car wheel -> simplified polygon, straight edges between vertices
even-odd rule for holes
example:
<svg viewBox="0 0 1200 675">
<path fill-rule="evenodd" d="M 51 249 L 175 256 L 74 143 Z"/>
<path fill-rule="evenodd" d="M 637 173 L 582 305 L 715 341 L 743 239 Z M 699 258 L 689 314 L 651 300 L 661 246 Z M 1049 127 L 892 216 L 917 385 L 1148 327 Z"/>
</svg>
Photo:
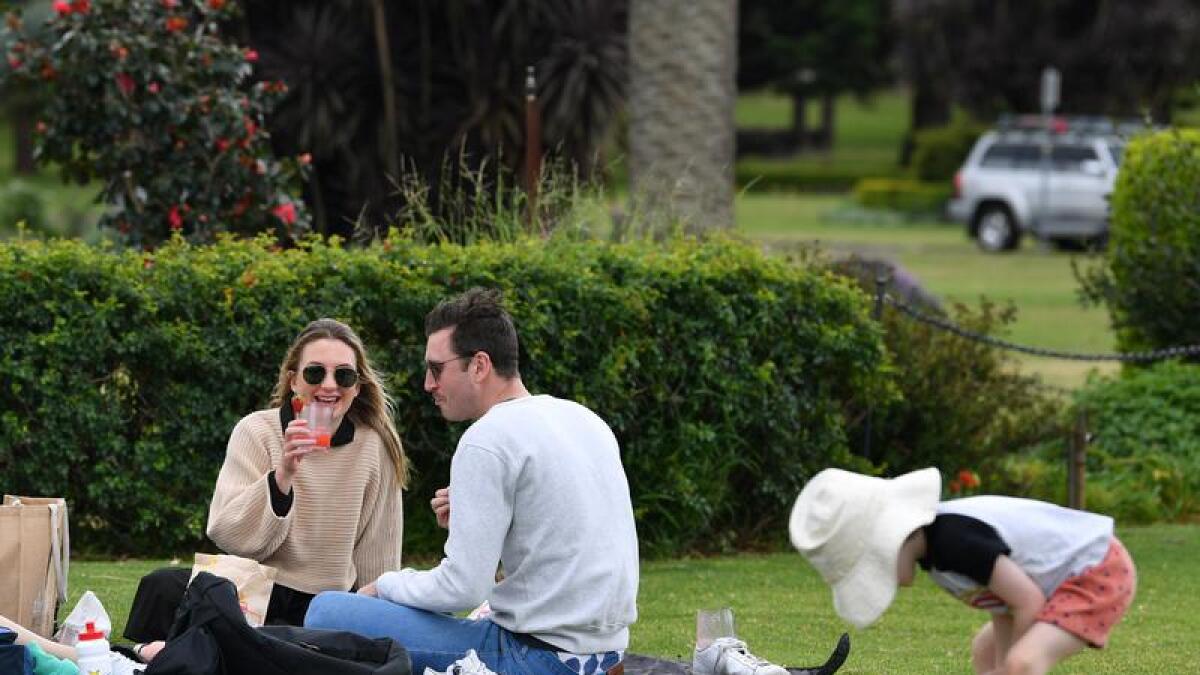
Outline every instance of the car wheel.
<svg viewBox="0 0 1200 675">
<path fill-rule="evenodd" d="M 1014 249 L 1019 242 L 1020 235 L 1013 217 L 1006 207 L 996 204 L 992 204 L 983 207 L 977 217 L 975 232 L 977 244 L 983 250 L 989 252 L 1000 252 Z"/>
</svg>

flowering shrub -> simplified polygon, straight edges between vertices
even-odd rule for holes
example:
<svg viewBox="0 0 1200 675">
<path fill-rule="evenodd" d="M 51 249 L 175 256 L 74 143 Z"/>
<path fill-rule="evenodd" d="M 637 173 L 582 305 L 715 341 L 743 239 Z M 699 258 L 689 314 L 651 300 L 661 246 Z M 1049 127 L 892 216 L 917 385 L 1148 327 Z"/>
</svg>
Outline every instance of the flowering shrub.
<svg viewBox="0 0 1200 675">
<path fill-rule="evenodd" d="M 974 495 L 981 485 L 981 480 L 979 476 L 975 471 L 968 469 L 961 469 L 954 478 L 949 481 L 948 486 L 949 493 L 955 497 Z"/>
<path fill-rule="evenodd" d="M 210 242 L 218 232 L 253 233 L 274 228 L 282 239 L 292 239 L 308 229 L 309 217 L 297 195 L 308 160 L 307 155 L 281 160 L 273 159 L 263 117 L 287 89 L 282 82 L 249 83 L 257 53 L 220 40 L 217 23 L 233 18 L 238 5 L 222 0 L 55 0 L 46 38 L 38 38 L 14 12 L 5 19 L 6 68 L 0 66 L 0 88 L 12 81 L 33 84 L 41 94 L 44 114 L 36 126 L 38 159 L 59 164 L 65 179 L 103 181 L 101 199 L 111 207 L 100 222 L 131 244 L 152 247 L 178 233 L 193 241 Z"/>
</svg>

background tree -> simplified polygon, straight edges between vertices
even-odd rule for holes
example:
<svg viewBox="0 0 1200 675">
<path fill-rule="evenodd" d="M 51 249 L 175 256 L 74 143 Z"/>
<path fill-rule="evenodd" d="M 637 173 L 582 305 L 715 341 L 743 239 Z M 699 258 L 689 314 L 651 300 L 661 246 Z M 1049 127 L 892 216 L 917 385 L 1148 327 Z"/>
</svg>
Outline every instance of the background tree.
<svg viewBox="0 0 1200 675">
<path fill-rule="evenodd" d="M 1061 111 L 1072 114 L 1131 116 L 1148 113 L 1158 122 L 1169 122 L 1171 110 L 1200 74 L 1200 7 L 1190 0 L 892 0 L 893 18 L 897 26 L 901 60 L 913 90 L 913 130 L 947 123 L 952 105 L 959 105 L 985 120 L 1001 112 L 1038 112 L 1041 69 L 1054 65 L 1062 74 Z"/>
<path fill-rule="evenodd" d="M 535 65 L 544 122 L 544 147 L 586 173 L 591 167 L 596 149 L 624 96 L 626 6 L 624 0 L 505 0 L 488 4 L 464 0 L 412 0 L 402 3 L 379 3 L 362 0 L 248 0 L 243 36 L 262 55 L 256 77 L 287 82 L 289 91 L 269 123 L 277 151 L 286 154 L 309 152 L 313 157 L 313 179 L 307 191 L 320 231 L 350 236 L 361 216 L 365 235 L 375 232 L 402 204 L 396 172 L 415 172 L 433 191 L 432 202 L 436 208 L 441 190 L 475 189 L 462 175 L 467 172 L 520 171 L 524 145 L 524 85 L 526 66 Z"/>
<path fill-rule="evenodd" d="M 697 230 L 732 227 L 735 81 L 737 0 L 633 0 L 630 6 L 630 88 L 628 105 L 631 190 L 638 208 L 668 212 Z"/>
<path fill-rule="evenodd" d="M 0 91 L 0 111 L 12 122 L 14 160 L 13 164 L 15 173 L 19 175 L 33 174 L 36 170 L 34 151 L 37 108 L 38 103 L 35 89 L 20 82 L 10 82 L 10 86 Z M 24 15 L 29 28 L 35 35 L 35 39 L 43 42 L 48 30 L 46 22 L 50 14 L 50 6 L 46 3 L 25 2 L 11 6 L 21 10 L 21 14 L 14 14 L 13 17 Z M 0 32 L 0 54 L 7 54 L 8 58 L 0 62 L 0 70 L 15 70 L 14 65 L 22 62 L 22 57 L 10 48 L 15 41 L 11 32 Z M 0 11 L 6 10 L 6 3 L 0 1 Z"/>
<path fill-rule="evenodd" d="M 27 30 L 18 13 L 7 16 L 9 70 L 0 74 L 0 85 L 12 82 L 37 91 L 41 102 L 37 145 L 40 159 L 56 163 L 67 180 L 102 182 L 100 199 L 110 206 L 99 222 L 131 245 L 153 247 L 177 233 L 195 241 L 212 241 L 219 232 L 254 233 L 272 229 L 287 241 L 307 230 L 307 213 L 292 195 L 298 188 L 305 158 L 274 159 L 263 126 L 263 115 L 285 86 L 274 82 L 251 83 L 248 77 L 258 54 L 219 39 L 217 22 L 231 19 L 237 7 L 222 0 L 183 4 L 175 0 L 55 0 L 49 31 Z"/>
<path fill-rule="evenodd" d="M 782 137 L 784 149 L 791 150 L 808 145 L 828 148 L 834 135 L 834 97 L 849 92 L 863 97 L 890 80 L 888 57 L 891 48 L 887 0 L 742 0 L 740 7 L 737 80 L 740 91 L 768 88 L 787 94 L 792 100 L 792 123 L 790 131 Z M 818 131 L 810 134 L 806 117 L 807 102 L 818 97 L 822 103 L 821 124 Z M 739 133 L 739 155 L 753 139 Z"/>
</svg>

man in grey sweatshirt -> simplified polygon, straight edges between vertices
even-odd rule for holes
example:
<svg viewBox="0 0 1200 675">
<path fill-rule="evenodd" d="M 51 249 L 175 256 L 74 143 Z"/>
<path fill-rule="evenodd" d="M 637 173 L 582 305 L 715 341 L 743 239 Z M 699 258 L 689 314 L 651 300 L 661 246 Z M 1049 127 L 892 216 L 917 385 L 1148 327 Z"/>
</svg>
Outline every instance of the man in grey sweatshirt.
<svg viewBox="0 0 1200 675">
<path fill-rule="evenodd" d="M 638 549 L 631 501 L 616 439 L 606 423 L 583 405 L 545 395 L 532 396 L 523 385 L 518 368 L 518 344 L 515 326 L 494 291 L 474 289 L 438 305 L 427 317 L 425 388 L 448 421 L 476 420 L 461 437 L 452 460 L 449 488 L 440 490 L 431 502 L 441 524 L 449 529 L 442 562 L 429 571 L 406 569 L 386 573 L 356 594 L 322 593 L 311 605 L 304 625 L 349 630 L 376 637 L 392 637 L 409 650 L 416 673 L 427 667 L 441 671 L 473 649 L 484 664 L 499 673 L 596 675 L 619 670 L 628 641 L 628 626 L 636 620 Z M 486 601 L 492 613 L 479 620 L 459 619 L 442 613 L 466 611 Z M 505 574 L 496 582 L 498 565 Z"/>
</svg>

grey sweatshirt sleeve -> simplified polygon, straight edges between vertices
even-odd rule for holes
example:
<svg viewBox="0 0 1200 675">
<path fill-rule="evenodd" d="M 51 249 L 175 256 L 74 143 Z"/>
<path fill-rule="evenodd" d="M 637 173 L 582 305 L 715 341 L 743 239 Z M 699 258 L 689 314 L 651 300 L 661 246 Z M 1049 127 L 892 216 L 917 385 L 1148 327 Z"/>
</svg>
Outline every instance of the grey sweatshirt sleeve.
<svg viewBox="0 0 1200 675">
<path fill-rule="evenodd" d="M 383 574 L 375 583 L 379 597 L 396 603 L 437 612 L 455 612 L 473 608 L 486 599 L 494 584 L 504 540 L 513 516 L 514 478 L 510 467 L 496 454 L 478 446 L 460 445 L 452 459 L 450 484 L 451 512 L 448 537 L 444 549 L 445 556 L 437 566 L 427 572 L 408 569 Z"/>
</svg>

